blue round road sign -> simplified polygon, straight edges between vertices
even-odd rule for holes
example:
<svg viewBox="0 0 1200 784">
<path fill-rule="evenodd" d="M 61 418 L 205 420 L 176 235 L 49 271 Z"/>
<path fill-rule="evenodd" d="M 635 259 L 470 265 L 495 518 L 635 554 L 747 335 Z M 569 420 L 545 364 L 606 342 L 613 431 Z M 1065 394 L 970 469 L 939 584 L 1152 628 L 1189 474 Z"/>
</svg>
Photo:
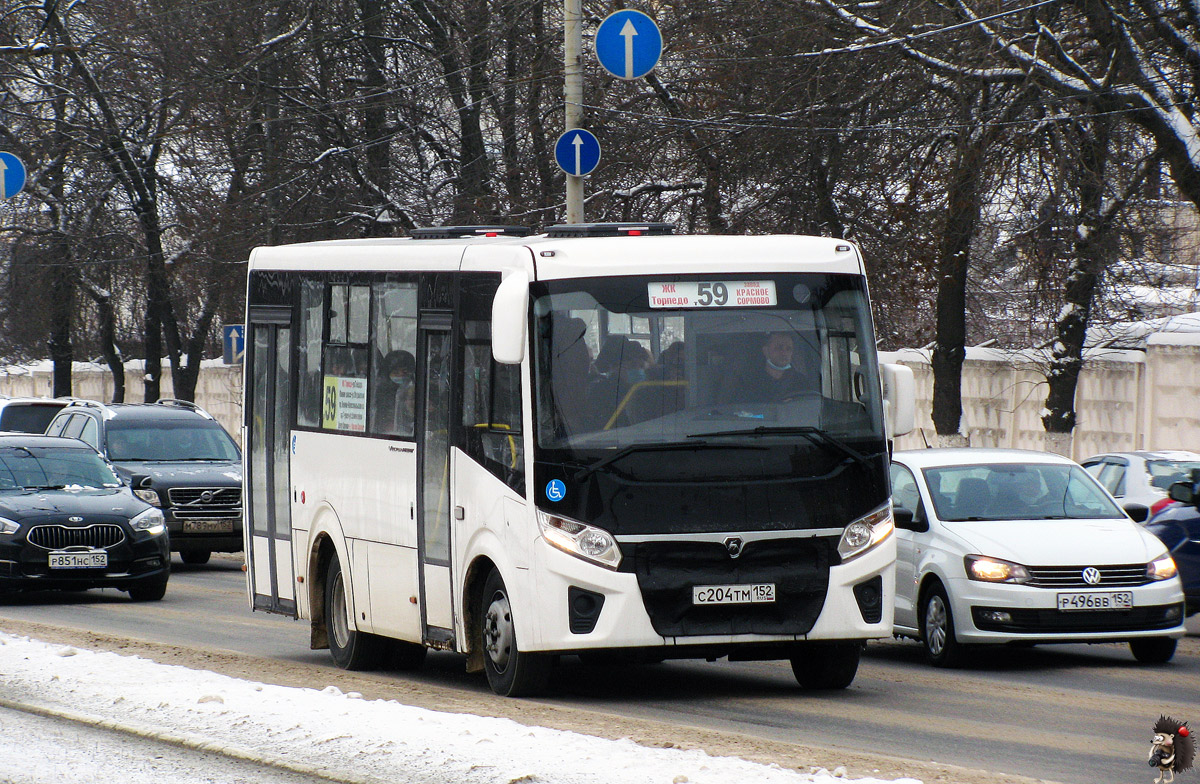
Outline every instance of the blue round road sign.
<svg viewBox="0 0 1200 784">
<path fill-rule="evenodd" d="M 555 158 L 558 165 L 567 175 L 578 176 L 585 176 L 597 167 L 601 154 L 600 144 L 594 134 L 584 129 L 571 129 L 561 135 L 555 144 Z"/>
<path fill-rule="evenodd" d="M 661 33 L 655 21 L 643 12 L 624 8 L 611 14 L 600 24 L 595 36 L 595 45 L 597 57 L 602 67 L 617 78 L 631 80 L 643 77 L 653 70 L 661 55 L 663 44 Z"/>
<path fill-rule="evenodd" d="M 26 181 L 26 169 L 21 160 L 11 153 L 5 152 L 0 152 L 0 197 L 7 199 L 13 197 L 23 189 Z"/>
</svg>

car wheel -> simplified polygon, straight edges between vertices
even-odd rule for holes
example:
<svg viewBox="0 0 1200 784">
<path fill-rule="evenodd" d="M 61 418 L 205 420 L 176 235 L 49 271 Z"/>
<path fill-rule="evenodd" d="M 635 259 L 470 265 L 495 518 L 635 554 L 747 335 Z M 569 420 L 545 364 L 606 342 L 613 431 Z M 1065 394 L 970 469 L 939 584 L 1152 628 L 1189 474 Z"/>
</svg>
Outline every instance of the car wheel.
<svg viewBox="0 0 1200 784">
<path fill-rule="evenodd" d="M 339 560 L 335 554 L 330 561 L 326 573 L 325 596 L 325 616 L 329 646 L 333 660 L 338 667 L 348 670 L 369 670 L 379 666 L 385 653 L 385 640 L 375 635 L 357 631 L 350 615 L 350 606 L 347 596 L 347 588 Z"/>
<path fill-rule="evenodd" d="M 157 601 L 164 598 L 168 581 L 163 580 L 155 583 L 146 583 L 133 586 L 128 589 L 128 593 L 133 601 Z"/>
<path fill-rule="evenodd" d="M 544 691 L 549 681 L 551 657 L 544 654 L 535 654 L 521 651 L 517 640 L 511 603 L 504 583 L 498 571 L 492 570 L 485 583 L 477 618 L 480 625 L 478 637 L 483 647 L 485 672 L 490 686 L 497 695 L 513 697 L 535 695 Z"/>
<path fill-rule="evenodd" d="M 921 604 L 921 637 L 927 660 L 936 667 L 955 667 L 962 663 L 964 656 L 963 646 L 956 639 L 954 628 L 953 615 L 946 591 L 940 583 L 935 583 L 926 593 Z"/>
<path fill-rule="evenodd" d="M 202 565 L 209 562 L 211 555 L 211 551 L 205 550 L 184 550 L 180 552 L 181 559 L 185 564 L 194 565 Z"/>
<path fill-rule="evenodd" d="M 1130 648 L 1133 655 L 1138 662 L 1148 664 L 1160 664 L 1168 662 L 1172 659 L 1177 647 L 1177 641 L 1172 638 L 1141 638 L 1129 641 Z"/>
<path fill-rule="evenodd" d="M 860 661 L 863 645 L 858 642 L 846 642 L 842 643 L 812 643 L 801 645 L 790 659 L 792 670 L 799 684 L 805 689 L 822 690 L 843 689 L 849 686 L 854 680 Z"/>
</svg>

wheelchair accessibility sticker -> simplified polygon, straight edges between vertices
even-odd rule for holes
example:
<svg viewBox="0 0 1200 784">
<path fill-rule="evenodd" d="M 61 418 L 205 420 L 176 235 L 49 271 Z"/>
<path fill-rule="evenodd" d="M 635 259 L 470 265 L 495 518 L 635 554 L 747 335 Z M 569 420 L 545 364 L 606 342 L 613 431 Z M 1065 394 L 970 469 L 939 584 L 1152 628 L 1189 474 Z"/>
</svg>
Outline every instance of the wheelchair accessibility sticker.
<svg viewBox="0 0 1200 784">
<path fill-rule="evenodd" d="M 556 502 L 563 500 L 566 494 L 566 488 L 564 482 L 555 478 L 546 485 L 545 492 L 546 497 L 549 501 Z"/>
</svg>

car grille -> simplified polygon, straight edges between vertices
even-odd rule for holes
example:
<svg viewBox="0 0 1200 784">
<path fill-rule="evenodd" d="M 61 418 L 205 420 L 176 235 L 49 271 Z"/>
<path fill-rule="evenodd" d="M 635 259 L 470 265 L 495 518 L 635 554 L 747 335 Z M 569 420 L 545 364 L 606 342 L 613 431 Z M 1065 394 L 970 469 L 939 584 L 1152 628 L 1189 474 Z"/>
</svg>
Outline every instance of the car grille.
<svg viewBox="0 0 1200 784">
<path fill-rule="evenodd" d="M 50 550 L 57 550 L 72 547 L 87 547 L 101 549 L 109 548 L 119 544 L 125 539 L 125 534 L 121 526 L 110 524 L 95 524 L 81 527 L 58 525 L 39 525 L 31 528 L 27 537 L 31 545 Z"/>
<path fill-rule="evenodd" d="M 1183 608 L 1181 604 L 1137 607 L 1122 611 L 1091 611 L 1063 612 L 1051 609 L 1027 609 L 972 607 L 973 620 L 978 630 L 1035 634 L 1141 631 L 1168 629 L 1179 625 L 1183 617 Z M 1006 613 L 1009 620 L 1001 621 L 993 620 L 996 612 Z"/>
<path fill-rule="evenodd" d="M 167 493 L 175 518 L 181 520 L 209 520 L 235 518 L 241 518 L 241 488 L 187 488 L 170 488 Z"/>
<path fill-rule="evenodd" d="M 1134 564 L 1132 565 L 1115 565 L 1094 567 L 1100 572 L 1100 581 L 1096 583 L 1086 583 L 1083 577 L 1084 570 L 1089 567 L 1072 566 L 1068 567 L 1027 567 L 1031 579 L 1025 584 L 1033 587 L 1058 589 L 1071 588 L 1129 587 L 1145 585 L 1152 581 L 1148 578 L 1146 564 Z"/>
</svg>

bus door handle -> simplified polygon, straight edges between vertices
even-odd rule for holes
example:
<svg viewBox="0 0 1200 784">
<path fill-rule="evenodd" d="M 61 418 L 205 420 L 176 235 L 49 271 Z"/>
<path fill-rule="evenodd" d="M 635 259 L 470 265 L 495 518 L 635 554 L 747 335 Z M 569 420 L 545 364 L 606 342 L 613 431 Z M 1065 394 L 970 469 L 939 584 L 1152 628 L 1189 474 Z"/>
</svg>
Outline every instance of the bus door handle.
<svg viewBox="0 0 1200 784">
<path fill-rule="evenodd" d="M 462 505 L 458 505 L 454 507 L 454 515 L 455 519 L 460 521 L 465 519 L 465 509 Z"/>
</svg>

